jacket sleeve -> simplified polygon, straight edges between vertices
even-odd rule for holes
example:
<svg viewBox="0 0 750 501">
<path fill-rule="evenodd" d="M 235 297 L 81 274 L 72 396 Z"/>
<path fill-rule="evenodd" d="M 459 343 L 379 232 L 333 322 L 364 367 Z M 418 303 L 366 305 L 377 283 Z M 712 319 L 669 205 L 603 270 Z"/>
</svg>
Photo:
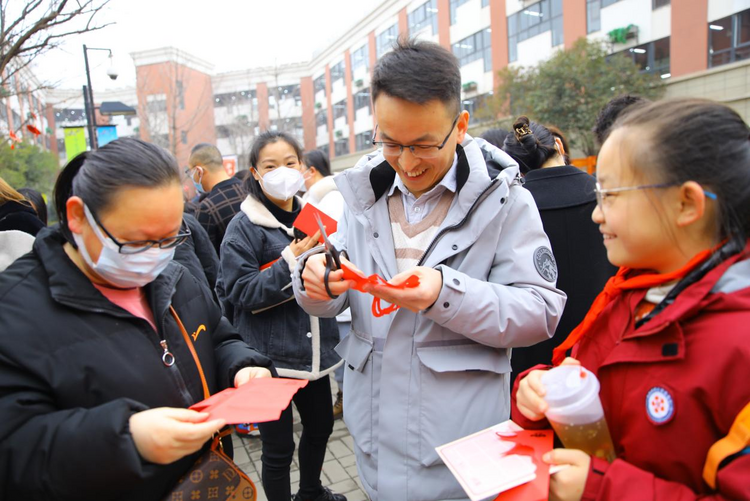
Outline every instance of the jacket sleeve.
<svg viewBox="0 0 750 501">
<path fill-rule="evenodd" d="M 308 314 L 322 318 L 331 318 L 336 316 L 348 308 L 348 292 L 341 294 L 338 298 L 327 301 L 316 300 L 309 297 L 304 290 L 301 275 L 303 271 L 307 260 L 310 256 L 324 252 L 323 246 L 312 249 L 298 257 L 296 266 L 292 274 L 292 282 L 294 295 L 298 303 Z M 329 237 L 330 242 L 339 250 L 343 251 L 347 250 L 345 246 L 349 215 L 349 209 L 345 208 L 341 218 L 338 222 L 337 227 L 337 232 Z"/>
<path fill-rule="evenodd" d="M 750 500 L 750 455 L 744 455 L 731 462 L 718 472 L 717 481 L 718 491 L 709 495 L 699 495 L 683 484 L 662 479 L 623 460 L 617 459 L 611 464 L 599 458 L 592 458 L 591 465 L 584 492 L 581 501 L 634 500 L 650 499 L 657 500 L 692 501 L 697 500 Z"/>
<path fill-rule="evenodd" d="M 201 264 L 206 277 L 208 281 L 209 288 L 213 289 L 215 287 L 219 264 L 219 259 L 216 251 L 206 231 L 197 221 L 193 216 L 185 215 L 186 220 L 190 219 L 189 225 L 192 232 L 192 236 L 195 248 L 195 253 Z"/>
<path fill-rule="evenodd" d="M 520 186 L 513 186 L 506 206 L 507 216 L 503 222 L 502 237 L 496 248 L 493 263 L 487 279 L 476 279 L 444 265 L 437 266 L 443 276 L 443 285 L 435 305 L 423 312 L 425 316 L 443 327 L 485 345 L 501 348 L 529 346 L 552 337 L 561 316 L 566 298 L 565 294 L 555 287 L 555 280 L 547 281 L 535 263 L 535 254 L 545 248 L 551 253 L 550 243 L 544 231 L 538 211 L 530 193 Z"/>
<path fill-rule="evenodd" d="M 221 245 L 220 276 L 217 291 L 222 302 L 229 302 L 233 308 L 253 312 L 273 307 L 293 298 L 293 292 L 291 284 L 291 273 L 296 263 L 296 259 L 288 246 L 282 252 L 280 258 L 270 267 L 261 271 L 260 267 L 266 263 L 259 262 L 260 248 L 263 244 L 261 236 L 243 232 L 235 225 L 231 225 Z"/>
<path fill-rule="evenodd" d="M 147 409 L 144 405 L 123 397 L 95 407 L 59 410 L 51 393 L 41 380 L 34 377 L 15 362 L 0 354 L 0 453 L 0 499 L 113 499 L 136 482 L 156 473 L 158 467 L 142 461 L 129 432 L 129 419 L 132 414 Z"/>
</svg>

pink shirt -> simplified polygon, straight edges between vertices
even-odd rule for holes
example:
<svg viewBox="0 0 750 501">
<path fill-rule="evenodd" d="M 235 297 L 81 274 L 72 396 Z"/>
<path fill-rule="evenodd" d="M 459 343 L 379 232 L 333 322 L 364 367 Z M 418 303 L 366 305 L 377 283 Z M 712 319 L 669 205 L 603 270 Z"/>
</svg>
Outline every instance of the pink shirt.
<svg viewBox="0 0 750 501">
<path fill-rule="evenodd" d="M 147 301 L 145 292 L 143 288 L 125 289 L 119 289 L 106 287 L 96 284 L 92 284 L 111 302 L 119 306 L 132 314 L 149 322 L 153 329 L 157 331 L 153 314 Z"/>
</svg>

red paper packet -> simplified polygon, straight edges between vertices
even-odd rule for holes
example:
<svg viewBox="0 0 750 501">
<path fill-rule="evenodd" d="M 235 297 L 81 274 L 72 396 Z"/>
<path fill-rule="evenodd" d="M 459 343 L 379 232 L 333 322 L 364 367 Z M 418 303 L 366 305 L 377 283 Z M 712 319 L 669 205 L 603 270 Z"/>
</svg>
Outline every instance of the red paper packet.
<svg viewBox="0 0 750 501">
<path fill-rule="evenodd" d="M 337 221 L 332 218 L 308 202 L 302 209 L 292 225 L 310 237 L 320 230 L 317 223 L 316 214 L 320 217 L 327 235 L 331 235 L 337 231 Z M 322 235 L 318 242 L 324 243 Z"/>
</svg>

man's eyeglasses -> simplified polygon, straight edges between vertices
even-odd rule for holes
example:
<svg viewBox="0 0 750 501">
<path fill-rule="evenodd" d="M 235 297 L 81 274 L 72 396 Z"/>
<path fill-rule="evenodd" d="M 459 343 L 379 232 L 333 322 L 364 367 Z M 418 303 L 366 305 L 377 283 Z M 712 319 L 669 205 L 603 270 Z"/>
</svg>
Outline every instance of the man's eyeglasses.
<svg viewBox="0 0 750 501">
<path fill-rule="evenodd" d="M 444 147 L 453 131 L 460 116 L 460 112 L 453 121 L 450 130 L 440 145 L 402 145 L 397 143 L 385 141 L 376 141 L 377 129 L 377 124 L 371 141 L 374 146 L 381 148 L 384 156 L 400 156 L 406 147 L 410 150 L 411 154 L 418 158 L 429 159 L 438 157 L 440 150 Z"/>
<path fill-rule="evenodd" d="M 135 254 L 143 252 L 150 249 L 155 246 L 161 249 L 171 249 L 176 247 L 185 242 L 192 233 L 183 218 L 178 235 L 157 240 L 147 240 L 120 242 L 105 228 L 95 215 L 91 212 L 92 217 L 96 223 L 104 232 L 118 247 L 120 254 Z"/>
<path fill-rule="evenodd" d="M 613 194 L 630 191 L 649 189 L 655 189 L 666 188 L 680 185 L 682 183 L 667 183 L 644 185 L 637 186 L 606 189 L 601 188 L 601 184 L 597 182 L 595 186 L 595 191 L 597 204 L 601 210 L 603 210 L 609 197 Z M 703 191 L 706 196 L 713 200 L 717 200 L 717 195 L 704 189 Z"/>
</svg>

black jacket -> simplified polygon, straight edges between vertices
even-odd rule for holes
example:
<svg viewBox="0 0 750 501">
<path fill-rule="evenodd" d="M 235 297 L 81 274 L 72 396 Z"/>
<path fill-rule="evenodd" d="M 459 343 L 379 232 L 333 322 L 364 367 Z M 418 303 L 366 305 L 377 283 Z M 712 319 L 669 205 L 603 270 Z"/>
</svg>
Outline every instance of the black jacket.
<svg viewBox="0 0 750 501">
<path fill-rule="evenodd" d="M 289 247 L 292 238 L 290 226 L 283 225 L 266 206 L 251 195 L 242 206 L 242 210 L 230 224 L 223 242 L 216 291 L 227 315 L 246 341 L 273 360 L 275 366 L 282 377 L 317 380 L 333 370 L 340 363 L 340 357 L 333 349 L 339 341 L 336 318 L 318 318 L 309 315 L 296 303 L 291 283 L 291 271 L 297 262 Z"/>
<path fill-rule="evenodd" d="M 594 299 L 603 288 L 606 282 L 618 269 L 608 262 L 601 232 L 590 217 L 596 205 L 595 188 L 596 179 L 572 165 L 531 170 L 526 174 L 524 186 L 531 192 L 539 210 L 545 231 L 549 238 L 558 269 L 557 287 L 565 292 L 568 297 L 563 314 L 553 338 L 528 348 L 514 349 L 512 355 L 513 376 L 539 363 L 549 364 L 553 348 L 560 344 L 583 319 Z"/>
<path fill-rule="evenodd" d="M 195 213 L 196 218 L 207 232 L 216 252 L 220 256 L 220 248 L 224 235 L 231 220 L 240 210 L 241 203 L 245 200 L 247 193 L 242 182 L 236 178 L 231 178 L 215 185 L 207 195 L 202 198 Z"/>
<path fill-rule="evenodd" d="M 212 393 L 231 385 L 236 372 L 244 366 L 271 366 L 271 361 L 243 343 L 207 292 L 180 264 L 173 263 L 145 290 L 159 330 L 158 335 L 147 321 L 134 316 L 107 300 L 65 254 L 63 237 L 57 226 L 40 231 L 32 253 L 22 257 L 0 275 L 0 462 L 0 500 L 159 500 L 194 462 L 198 453 L 166 466 L 146 462 L 138 454 L 128 428 L 130 415 L 145 409 L 165 406 L 183 408 L 204 399 L 197 367 L 168 308 L 171 303 L 192 336 Z M 165 339 L 177 362 L 170 368 L 162 364 L 161 338 Z"/>
<path fill-rule="evenodd" d="M 29 204 L 12 201 L 8 201 L 0 205 L 0 231 L 13 230 L 17 230 L 25 232 L 35 236 L 45 225 L 39 218 L 37 214 Z"/>
<path fill-rule="evenodd" d="M 219 263 L 218 257 L 210 240 L 205 230 L 191 214 L 185 213 L 183 217 L 191 232 L 191 236 L 182 245 L 178 246 L 175 250 L 174 260 L 186 267 L 193 275 L 200 280 L 212 291 L 215 287 Z"/>
</svg>

